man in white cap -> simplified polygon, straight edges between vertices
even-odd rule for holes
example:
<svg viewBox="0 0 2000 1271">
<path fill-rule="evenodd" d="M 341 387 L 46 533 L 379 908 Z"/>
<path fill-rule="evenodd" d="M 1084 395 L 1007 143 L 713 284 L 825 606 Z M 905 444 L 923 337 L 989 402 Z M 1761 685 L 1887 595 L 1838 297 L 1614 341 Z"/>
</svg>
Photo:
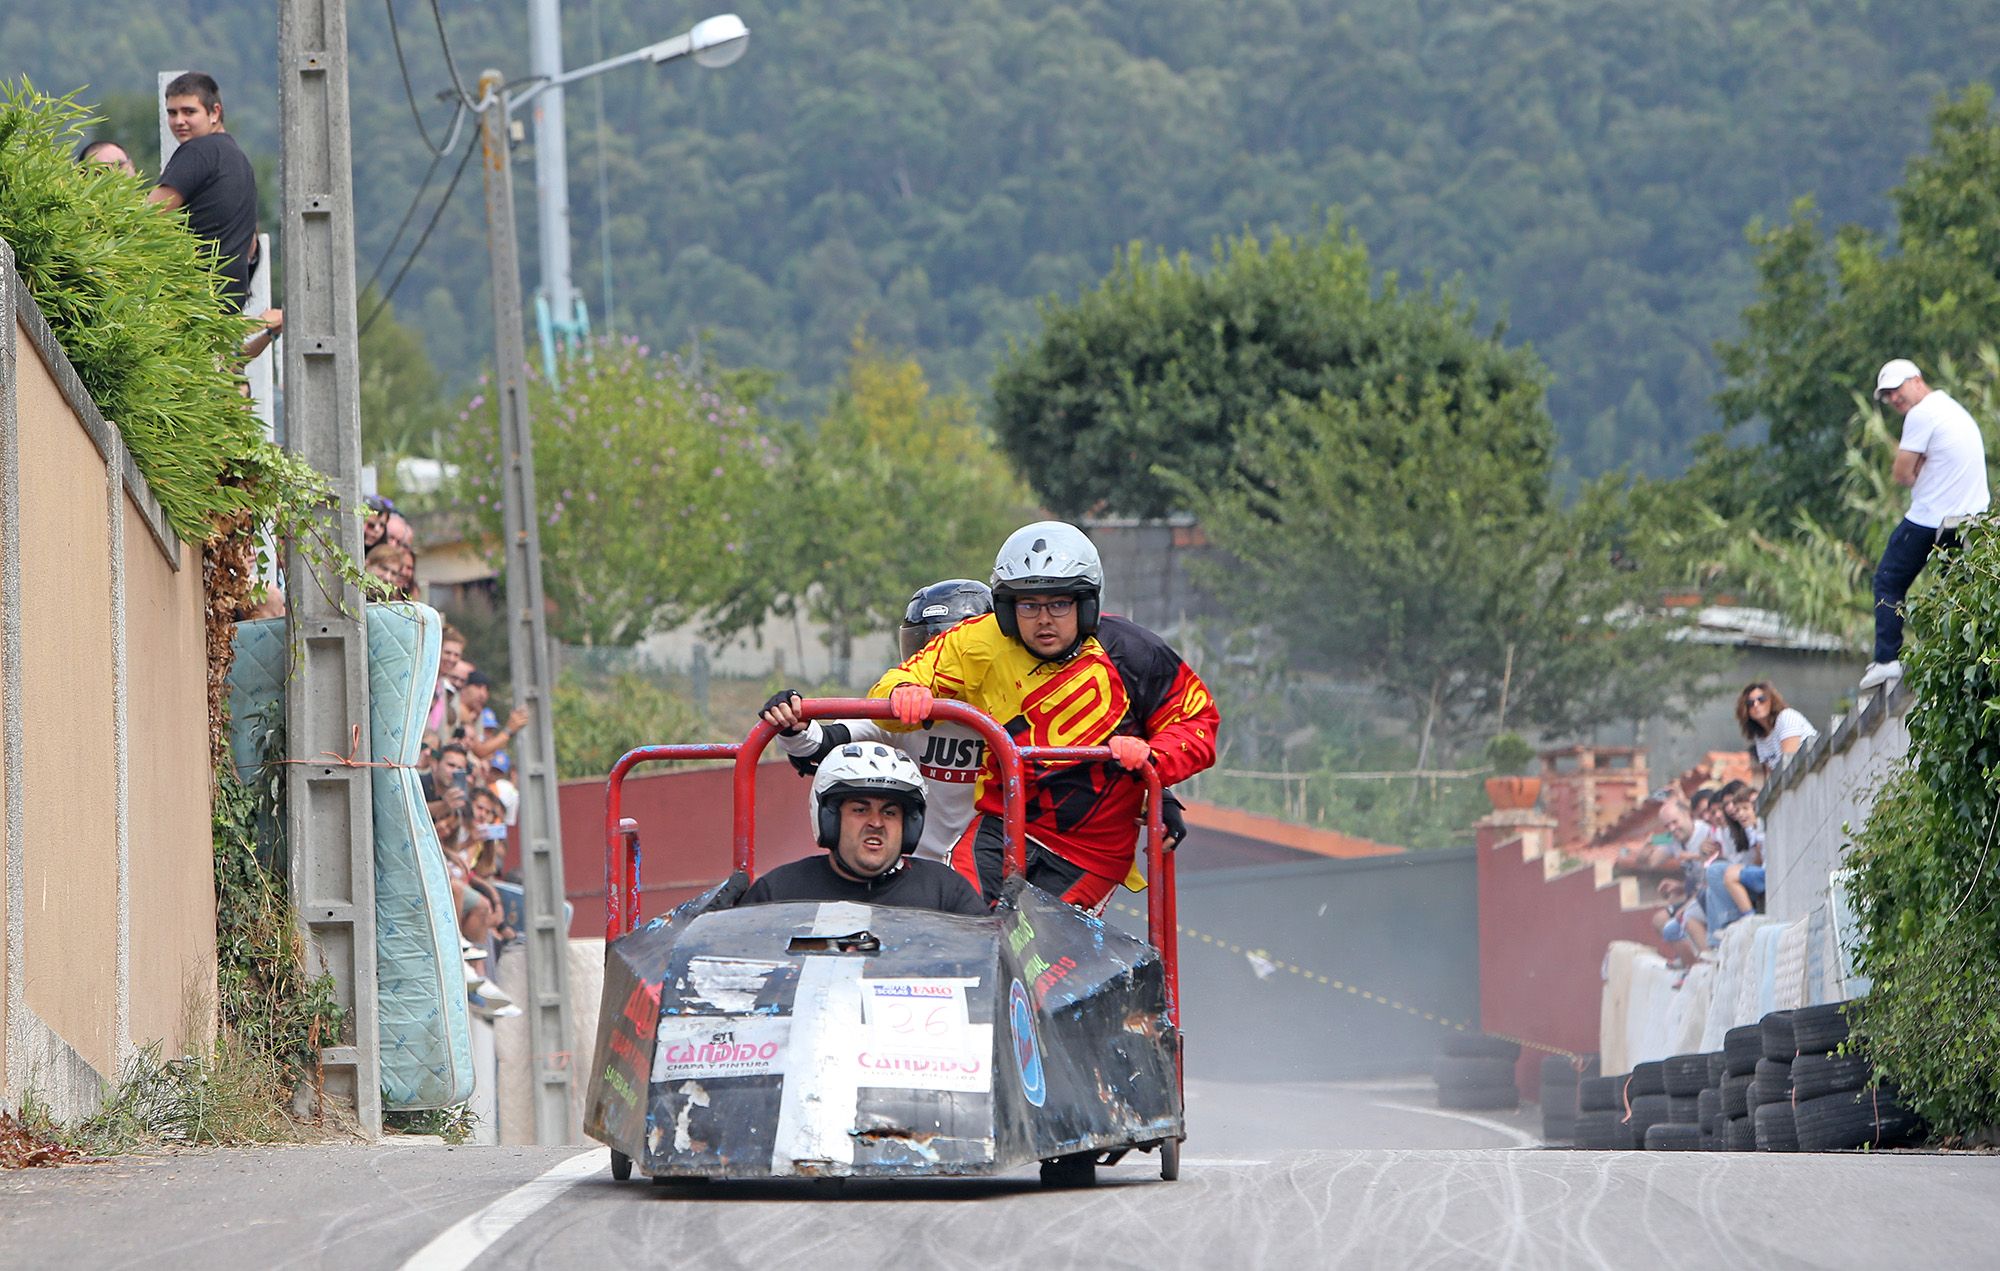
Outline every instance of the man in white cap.
<svg viewBox="0 0 2000 1271">
<path fill-rule="evenodd" d="M 1896 483 L 1912 488 L 1911 505 L 1883 551 L 1873 578 L 1876 633 L 1874 655 L 1859 685 L 1863 692 L 1902 677 L 1903 603 L 1907 593 L 1934 549 L 1953 550 L 1959 545 L 1958 527 L 1987 510 L 1990 500 L 1982 433 L 1970 414 L 1946 392 L 1928 387 L 1915 363 L 1901 358 L 1888 361 L 1878 373 L 1875 397 L 1905 416 L 1892 476 Z"/>
</svg>

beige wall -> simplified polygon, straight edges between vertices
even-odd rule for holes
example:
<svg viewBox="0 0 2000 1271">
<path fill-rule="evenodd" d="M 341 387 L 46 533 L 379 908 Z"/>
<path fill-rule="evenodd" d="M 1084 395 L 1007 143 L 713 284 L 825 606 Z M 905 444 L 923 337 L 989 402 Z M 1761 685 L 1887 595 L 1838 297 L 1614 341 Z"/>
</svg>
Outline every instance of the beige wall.
<svg viewBox="0 0 2000 1271">
<path fill-rule="evenodd" d="M 98 414 L 12 271 L 11 255 L 0 242 L 0 531 L 0 826 L 4 826 L 4 886 L 0 891 L 0 1107 L 16 1107 L 30 1093 L 64 1117 L 87 1113 L 136 1048 L 158 1041 L 170 1055 L 204 1043 L 213 1028 L 216 954 L 206 708 L 206 655 L 199 551 L 174 542 L 115 432 Z"/>
<path fill-rule="evenodd" d="M 128 747 L 130 946 L 130 1036 L 136 1041 L 164 1039 L 171 1054 L 212 1033 L 216 964 L 214 895 L 207 752 L 203 595 L 198 569 L 168 570 L 129 498 L 123 526 L 126 569 L 125 616 L 131 664 L 127 697 Z M 200 1038 L 185 1037 L 189 1011 L 196 1012 Z"/>
</svg>

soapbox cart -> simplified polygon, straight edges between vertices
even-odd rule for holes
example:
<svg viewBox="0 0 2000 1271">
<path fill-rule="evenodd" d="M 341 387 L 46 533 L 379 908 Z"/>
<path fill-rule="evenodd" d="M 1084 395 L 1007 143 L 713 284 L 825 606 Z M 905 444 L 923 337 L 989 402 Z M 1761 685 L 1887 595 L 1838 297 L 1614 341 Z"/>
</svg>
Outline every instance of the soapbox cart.
<svg viewBox="0 0 2000 1271">
<path fill-rule="evenodd" d="M 1159 1152 L 1162 1179 L 1176 1179 L 1184 1134 L 1173 862 L 1163 833 L 1159 777 L 1149 766 L 1131 777 L 1146 782 L 1147 940 L 1140 940 L 1025 883 L 1023 766 L 1110 762 L 1109 748 L 1019 748 L 1005 730 L 976 708 L 940 699 L 930 718 L 973 727 L 990 747 L 1005 794 L 1004 895 L 988 918 L 847 902 L 736 905 L 754 875 L 755 766 L 775 730 L 760 721 L 741 744 L 643 746 L 621 757 L 607 781 L 607 964 L 584 1129 L 611 1148 L 613 1176 L 626 1180 L 635 1164 L 655 1181 L 995 1176 L 1039 1161 L 1044 1184 L 1083 1186 L 1134 1149 Z M 641 827 L 621 814 L 624 778 L 640 763 L 698 759 L 734 760 L 733 874 L 659 918 L 638 922 Z M 803 703 L 807 719 L 885 719 L 884 699 L 814 699 Z M 672 826 L 646 829 L 672 843 Z"/>
</svg>

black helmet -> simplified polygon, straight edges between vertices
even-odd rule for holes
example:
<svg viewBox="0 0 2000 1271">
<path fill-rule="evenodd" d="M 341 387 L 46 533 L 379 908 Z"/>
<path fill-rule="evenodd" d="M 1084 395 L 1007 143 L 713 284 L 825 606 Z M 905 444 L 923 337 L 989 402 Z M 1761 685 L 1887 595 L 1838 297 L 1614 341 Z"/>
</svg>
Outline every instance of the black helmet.
<svg viewBox="0 0 2000 1271">
<path fill-rule="evenodd" d="M 907 660 L 935 636 L 967 618 L 993 612 L 992 593 L 988 586 L 974 580 L 959 578 L 940 581 L 916 590 L 908 603 L 899 632 L 899 643 L 902 659 Z"/>
</svg>

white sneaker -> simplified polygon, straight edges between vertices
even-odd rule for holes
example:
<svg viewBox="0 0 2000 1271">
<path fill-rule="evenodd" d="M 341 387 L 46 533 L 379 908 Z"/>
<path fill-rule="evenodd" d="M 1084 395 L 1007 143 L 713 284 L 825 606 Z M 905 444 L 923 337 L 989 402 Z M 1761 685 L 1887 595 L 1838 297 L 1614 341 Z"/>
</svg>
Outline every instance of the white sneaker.
<svg viewBox="0 0 2000 1271">
<path fill-rule="evenodd" d="M 476 985 L 468 987 L 468 994 L 470 999 L 492 1008 L 503 1008 L 514 1004 L 514 999 L 498 986 L 490 981 L 482 981 Z"/>
<path fill-rule="evenodd" d="M 1884 663 L 1870 663 L 1859 683 L 1859 691 L 1865 692 L 1903 677 L 1903 669 L 1899 659 Z"/>
</svg>

